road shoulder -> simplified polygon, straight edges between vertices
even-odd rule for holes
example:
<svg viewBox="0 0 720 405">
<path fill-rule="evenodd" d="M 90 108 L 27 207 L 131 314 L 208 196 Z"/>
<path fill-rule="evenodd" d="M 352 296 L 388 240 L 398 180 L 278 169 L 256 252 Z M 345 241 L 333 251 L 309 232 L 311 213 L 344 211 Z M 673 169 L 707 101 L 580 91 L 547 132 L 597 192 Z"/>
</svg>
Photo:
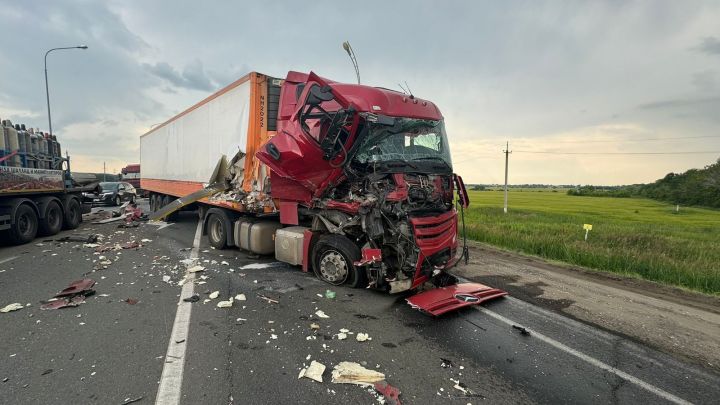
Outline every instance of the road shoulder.
<svg viewBox="0 0 720 405">
<path fill-rule="evenodd" d="M 480 243 L 472 243 L 470 250 L 470 264 L 457 267 L 455 272 L 460 276 L 496 287 L 504 289 L 517 298 L 649 345 L 667 353 L 680 356 L 711 369 L 720 370 L 720 298 L 708 296 L 650 282 L 622 276 L 548 262 L 538 258 L 501 250 Z"/>
</svg>

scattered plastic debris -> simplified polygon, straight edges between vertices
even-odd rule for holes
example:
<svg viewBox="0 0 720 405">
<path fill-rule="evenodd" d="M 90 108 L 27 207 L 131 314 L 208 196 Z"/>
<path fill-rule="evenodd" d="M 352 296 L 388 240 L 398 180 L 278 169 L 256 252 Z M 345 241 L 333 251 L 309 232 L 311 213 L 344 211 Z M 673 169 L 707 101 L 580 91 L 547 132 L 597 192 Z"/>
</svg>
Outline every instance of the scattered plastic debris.
<svg viewBox="0 0 720 405">
<path fill-rule="evenodd" d="M 238 294 L 233 298 L 238 301 L 246 301 L 246 297 L 245 294 L 244 294 L 240 293 L 242 294 Z"/>
<path fill-rule="evenodd" d="M 371 386 L 375 383 L 385 380 L 385 374 L 376 371 L 368 369 L 355 362 L 351 362 L 343 361 L 335 366 L 332 372 L 332 383 L 346 383 L 355 384 L 363 386 Z"/>
<path fill-rule="evenodd" d="M 153 240 L 145 238 L 146 239 L 141 239 L 141 242 L 144 243 L 148 243 L 153 241 Z"/>
<path fill-rule="evenodd" d="M 193 294 L 192 296 L 184 298 L 183 301 L 186 302 L 195 302 L 199 301 L 200 298 L 198 294 Z"/>
<path fill-rule="evenodd" d="M 448 359 L 442 358 L 440 358 L 442 362 L 441 365 L 442 368 L 451 368 L 454 366 L 452 361 Z"/>
<path fill-rule="evenodd" d="M 137 304 L 140 301 L 137 299 L 131 298 L 127 298 L 124 300 L 122 300 L 128 304 L 133 305 Z"/>
<path fill-rule="evenodd" d="M 221 301 L 217 303 L 217 307 L 220 308 L 228 308 L 232 307 L 233 302 L 233 298 L 231 297 L 226 301 Z"/>
<path fill-rule="evenodd" d="M 388 404 L 393 405 L 401 405 L 401 402 L 399 398 L 400 390 L 384 381 L 380 381 L 375 383 L 373 387 L 378 393 L 382 395 Z"/>
<path fill-rule="evenodd" d="M 356 340 L 359 342 L 364 342 L 373 339 L 366 333 L 358 333 L 356 336 Z"/>
<path fill-rule="evenodd" d="M 279 301 L 268 297 L 264 295 L 260 294 L 257 294 L 258 297 L 268 302 L 269 303 L 279 304 Z"/>
<path fill-rule="evenodd" d="M 299 374 L 298 379 L 305 377 L 321 383 L 323 383 L 322 376 L 326 368 L 326 366 L 314 360 L 310 364 L 307 368 L 302 369 Z"/>
<path fill-rule="evenodd" d="M 316 323 L 311 323 L 310 326 L 311 329 L 314 330 L 318 330 L 320 329 L 320 325 Z"/>
<path fill-rule="evenodd" d="M 270 263 L 254 263 L 242 266 L 240 269 L 242 270 L 251 269 L 263 269 L 284 266 L 286 265 L 282 262 L 274 262 Z"/>
<path fill-rule="evenodd" d="M 201 272 L 205 270 L 206 269 L 202 266 L 197 265 L 192 267 L 191 267 L 186 270 L 190 273 L 192 273 Z"/>
<path fill-rule="evenodd" d="M 169 275 L 163 275 L 162 278 L 163 282 L 167 282 L 166 283 L 170 282 L 171 278 Z"/>
<path fill-rule="evenodd" d="M 18 310 L 24 308 L 23 304 L 17 303 L 13 303 L 1 308 L 0 309 L 0 313 L 6 313 Z"/>
<path fill-rule="evenodd" d="M 61 291 L 50 300 L 44 302 L 41 308 L 42 310 L 57 309 L 68 307 L 74 307 L 84 302 L 86 297 L 94 294 L 96 292 L 92 288 L 96 282 L 91 279 L 81 279 L 73 282 L 66 288 Z"/>
<path fill-rule="evenodd" d="M 330 318 L 329 316 L 324 313 L 324 311 L 320 310 L 319 310 L 315 312 L 315 315 L 321 318 L 325 319 Z"/>
<path fill-rule="evenodd" d="M 329 299 L 333 299 L 336 298 L 336 294 L 335 292 L 330 290 L 326 290 L 325 294 L 325 298 Z"/>
<path fill-rule="evenodd" d="M 219 295 L 219 291 L 215 291 L 211 293 L 210 293 L 208 297 L 212 300 L 213 299 L 217 298 Z"/>
<path fill-rule="evenodd" d="M 512 325 L 512 328 L 519 330 L 522 335 L 526 336 L 530 336 L 531 332 L 524 327 L 516 325 Z"/>
<path fill-rule="evenodd" d="M 339 341 L 340 340 L 345 340 L 347 337 L 347 333 L 341 332 L 336 335 Z"/>
<path fill-rule="evenodd" d="M 140 396 L 140 397 L 130 399 L 129 397 L 124 400 L 125 401 L 120 404 L 122 405 L 128 405 L 142 400 L 143 398 L 144 400 L 144 396 Z"/>
</svg>

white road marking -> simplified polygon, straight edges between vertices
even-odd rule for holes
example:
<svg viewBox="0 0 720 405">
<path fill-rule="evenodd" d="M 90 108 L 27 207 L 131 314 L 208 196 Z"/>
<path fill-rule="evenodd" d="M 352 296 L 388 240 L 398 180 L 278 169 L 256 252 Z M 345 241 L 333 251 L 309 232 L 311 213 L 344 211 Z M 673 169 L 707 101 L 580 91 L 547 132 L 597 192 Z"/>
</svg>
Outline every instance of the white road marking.
<svg viewBox="0 0 720 405">
<path fill-rule="evenodd" d="M 184 302 L 183 299 L 194 294 L 194 285 L 195 273 L 186 273 L 187 281 L 182 287 L 180 297 L 168 347 L 155 403 L 159 405 L 175 405 L 180 403 L 186 350 L 188 342 L 188 336 L 192 307 L 192 303 Z M 202 234 L 202 220 L 199 220 L 189 258 L 197 258 Z"/>
<path fill-rule="evenodd" d="M 677 404 L 688 405 L 691 403 L 650 384 L 631 375 L 590 356 L 576 350 L 560 342 L 529 328 L 525 328 L 530 331 L 532 336 L 556 348 L 574 356 L 590 364 L 613 374 L 646 390 L 653 393 L 666 400 Z M 514 325 L 523 326 L 519 323 L 511 320 L 495 312 L 483 307 L 475 307 L 481 312 L 506 324 L 512 326 Z"/>
<path fill-rule="evenodd" d="M 13 260 L 17 258 L 19 256 L 15 256 L 11 257 L 0 260 L 0 264 L 2 264 Z"/>
</svg>

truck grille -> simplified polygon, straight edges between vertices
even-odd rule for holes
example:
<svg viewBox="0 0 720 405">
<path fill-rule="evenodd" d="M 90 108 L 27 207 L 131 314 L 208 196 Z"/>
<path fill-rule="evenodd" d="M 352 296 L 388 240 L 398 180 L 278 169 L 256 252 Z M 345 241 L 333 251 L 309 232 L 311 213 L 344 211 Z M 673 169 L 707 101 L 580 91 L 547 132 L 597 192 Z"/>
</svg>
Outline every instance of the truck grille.
<svg viewBox="0 0 720 405">
<path fill-rule="evenodd" d="M 437 216 L 429 217 L 412 217 L 410 220 L 413 226 L 417 245 L 422 249 L 425 247 L 434 247 L 445 242 L 455 236 L 457 231 L 456 220 L 456 210 L 452 210 Z"/>
</svg>

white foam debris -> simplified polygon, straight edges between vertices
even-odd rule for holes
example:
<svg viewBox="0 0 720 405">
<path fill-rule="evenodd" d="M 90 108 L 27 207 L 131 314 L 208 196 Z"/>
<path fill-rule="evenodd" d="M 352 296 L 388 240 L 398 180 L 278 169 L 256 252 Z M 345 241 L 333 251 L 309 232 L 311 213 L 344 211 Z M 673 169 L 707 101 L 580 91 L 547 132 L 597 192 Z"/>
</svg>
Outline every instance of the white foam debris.
<svg viewBox="0 0 720 405">
<path fill-rule="evenodd" d="M 231 297 L 226 301 L 221 301 L 217 303 L 217 307 L 220 308 L 228 308 L 232 307 L 233 302 L 233 298 Z"/>
<path fill-rule="evenodd" d="M 238 294 L 235 296 L 235 300 L 242 301 L 246 301 L 246 298 L 245 294 L 240 293 L 242 294 Z"/>
<path fill-rule="evenodd" d="M 326 366 L 314 360 L 313 360 L 309 367 L 302 369 L 299 374 L 298 379 L 305 377 L 321 383 L 323 382 L 322 378 L 322 374 L 325 372 Z"/>
<path fill-rule="evenodd" d="M 211 300 L 217 298 L 219 295 L 219 291 L 215 291 L 211 293 L 210 292 L 209 297 Z"/>
<path fill-rule="evenodd" d="M 315 312 L 316 313 L 314 314 L 320 318 L 330 318 L 329 316 L 324 313 L 324 311 L 320 310 L 319 310 Z"/>
</svg>

